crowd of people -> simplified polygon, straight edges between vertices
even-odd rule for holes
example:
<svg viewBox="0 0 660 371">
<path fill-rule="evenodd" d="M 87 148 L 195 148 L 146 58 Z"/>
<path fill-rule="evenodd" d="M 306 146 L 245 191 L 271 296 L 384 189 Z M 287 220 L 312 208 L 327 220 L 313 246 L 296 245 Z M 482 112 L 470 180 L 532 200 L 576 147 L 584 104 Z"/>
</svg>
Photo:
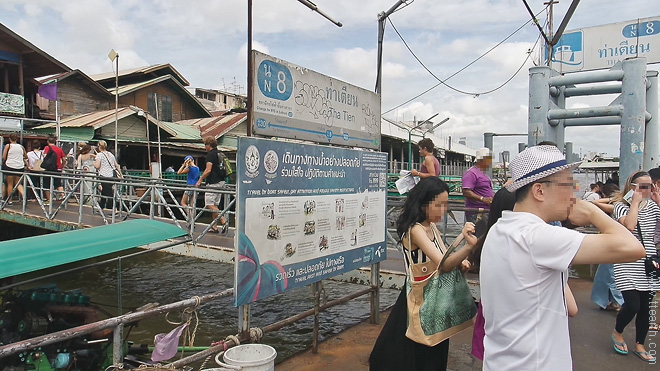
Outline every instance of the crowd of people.
<svg viewBox="0 0 660 371">
<path fill-rule="evenodd" d="M 370 370 L 446 370 L 450 336 L 438 336 L 434 342 L 419 339 L 411 327 L 418 320 L 427 325 L 428 337 L 449 331 L 446 319 L 456 314 L 449 312 L 443 317 L 421 308 L 432 306 L 435 299 L 431 277 L 458 270 L 464 271 L 474 265 L 480 276 L 481 297 L 473 329 L 472 355 L 483 360 L 483 370 L 573 370 L 568 321 L 579 312 L 568 283 L 569 266 L 583 264 L 598 264 L 591 298 L 600 309 L 617 311 L 610 339 L 613 352 L 623 355 L 631 352 L 645 362 L 655 363 L 655 355 L 644 344 L 654 318 L 650 306 L 660 286 L 657 271 L 648 268 L 649 261 L 657 261 L 660 238 L 660 168 L 636 172 L 628 177 L 621 191 L 618 187 L 618 173 L 605 183 L 594 183 L 582 197 L 577 196 L 577 184 L 572 173 L 580 163 L 568 163 L 555 144 L 548 142 L 525 149 L 510 162 L 511 177 L 502 189 L 494 193 L 488 173 L 493 158 L 487 148 L 477 152 L 477 163 L 464 174 L 462 187 L 465 198 L 466 222 L 459 239 L 466 241 L 462 248 L 453 253 L 445 247 L 435 226 L 446 213 L 449 188 L 437 175 L 438 164 L 427 158 L 433 155 L 433 144 L 426 142 L 420 148 L 424 166 L 412 174 L 422 178 L 408 195 L 397 223 L 397 231 L 407 267 L 407 282 L 395 304 L 370 355 Z M 635 322 L 635 344 L 629 348 L 622 335 L 634 318 Z M 424 284 L 429 293 L 420 304 L 411 284 L 428 280 Z M 420 277 L 414 274 L 414 267 L 428 261 L 437 273 L 428 272 Z M 587 235 L 574 229 L 583 226 L 594 226 L 600 233 Z M 488 218 L 481 232 L 475 226 L 487 214 Z"/>
<path fill-rule="evenodd" d="M 7 196 L 15 190 L 20 201 L 25 197 L 25 191 L 19 179 L 25 173 L 29 174 L 34 186 L 43 190 L 43 201 L 47 206 L 51 201 L 50 189 L 54 189 L 56 199 L 64 198 L 64 189 L 61 176 L 57 176 L 66 168 L 74 170 L 77 174 L 98 176 L 99 182 L 84 181 L 85 193 L 91 193 L 91 187 L 97 186 L 101 196 L 98 201 L 100 208 L 111 208 L 113 203 L 114 185 L 113 181 L 123 177 L 122 168 L 113 153 L 109 151 L 105 140 L 99 140 L 95 146 L 85 142 L 79 142 L 66 153 L 57 143 L 57 137 L 50 135 L 45 144 L 41 140 L 34 139 L 29 143 L 32 150 L 28 151 L 18 142 L 19 136 L 12 132 L 9 136 L 9 143 L 5 144 L 2 153 L 2 168 L 5 172 L 2 200 L 7 200 L 8 205 L 12 205 L 16 198 Z M 186 175 L 188 186 L 199 187 L 205 179 L 208 188 L 219 188 L 224 186 L 226 174 L 222 170 L 216 138 L 209 137 L 204 140 L 207 156 L 203 171 L 197 166 L 193 156 L 186 156 L 177 172 L 171 166 L 164 171 Z M 221 200 L 221 194 L 216 192 L 206 192 L 204 196 L 206 207 L 211 210 L 213 216 L 220 212 L 218 206 Z M 190 212 L 188 208 L 193 196 L 193 190 L 185 190 L 181 201 L 190 221 Z M 222 229 L 212 228 L 211 233 L 227 233 L 228 225 L 225 216 L 218 221 Z M 157 155 L 155 155 L 151 164 L 152 176 L 160 177 L 160 168 Z M 53 152 L 52 161 L 48 158 L 49 152 Z M 153 163 L 158 164 L 157 170 Z"/>
</svg>

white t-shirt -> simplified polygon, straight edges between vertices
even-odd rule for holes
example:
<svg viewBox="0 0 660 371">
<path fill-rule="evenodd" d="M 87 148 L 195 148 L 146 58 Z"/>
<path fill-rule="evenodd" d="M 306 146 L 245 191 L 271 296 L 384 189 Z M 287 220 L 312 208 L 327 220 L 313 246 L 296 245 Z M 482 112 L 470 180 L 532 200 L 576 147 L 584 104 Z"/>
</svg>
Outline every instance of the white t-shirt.
<svg viewBox="0 0 660 371">
<path fill-rule="evenodd" d="M 582 199 L 588 201 L 594 201 L 600 199 L 600 197 L 598 193 L 590 191 L 588 191 L 583 195 Z"/>
<path fill-rule="evenodd" d="M 567 269 L 582 243 L 584 235 L 566 228 L 549 225 L 536 215 L 524 212 L 504 211 L 502 216 L 487 234 L 482 254 L 480 276 L 483 312 L 485 318 L 484 361 L 483 371 L 511 371 L 542 370 L 555 371 L 572 370 L 567 308 L 564 293 L 564 287 L 568 279 Z"/>
</svg>

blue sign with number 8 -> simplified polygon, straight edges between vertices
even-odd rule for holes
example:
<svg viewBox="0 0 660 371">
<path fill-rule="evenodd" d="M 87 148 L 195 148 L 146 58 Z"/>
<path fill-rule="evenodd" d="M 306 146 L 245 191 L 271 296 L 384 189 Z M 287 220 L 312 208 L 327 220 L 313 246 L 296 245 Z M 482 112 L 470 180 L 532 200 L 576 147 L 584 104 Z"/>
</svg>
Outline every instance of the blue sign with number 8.
<svg viewBox="0 0 660 371">
<path fill-rule="evenodd" d="M 278 63 L 268 60 L 263 60 L 259 66 L 257 76 L 257 83 L 263 95 L 269 98 L 285 101 L 289 99 L 293 90 L 293 81 L 291 72 L 288 68 Z"/>
</svg>

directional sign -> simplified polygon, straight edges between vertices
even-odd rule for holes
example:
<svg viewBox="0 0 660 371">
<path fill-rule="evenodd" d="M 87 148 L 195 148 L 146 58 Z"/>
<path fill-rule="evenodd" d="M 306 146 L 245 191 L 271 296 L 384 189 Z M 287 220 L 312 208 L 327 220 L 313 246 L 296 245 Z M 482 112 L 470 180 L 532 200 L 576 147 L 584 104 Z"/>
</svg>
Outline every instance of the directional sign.
<svg viewBox="0 0 660 371">
<path fill-rule="evenodd" d="M 608 69 L 624 59 L 634 57 L 645 57 L 648 64 L 660 62 L 660 16 L 654 17 L 568 31 L 565 32 L 553 49 L 552 62 L 552 68 L 562 73 L 601 69 Z"/>
<path fill-rule="evenodd" d="M 255 69 L 252 73 L 254 84 L 252 98 L 252 124 L 254 134 L 272 137 L 272 136 L 307 140 L 319 143 L 330 143 L 339 145 L 378 149 L 380 134 L 380 96 L 364 89 L 256 51 L 252 51 Z"/>
</svg>

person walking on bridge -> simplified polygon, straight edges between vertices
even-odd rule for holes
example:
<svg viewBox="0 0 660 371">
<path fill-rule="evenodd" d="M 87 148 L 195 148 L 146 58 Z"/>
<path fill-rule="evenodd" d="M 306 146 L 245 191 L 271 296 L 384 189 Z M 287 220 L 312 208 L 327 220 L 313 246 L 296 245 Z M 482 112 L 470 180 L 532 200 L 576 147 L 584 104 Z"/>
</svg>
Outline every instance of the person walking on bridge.
<svg viewBox="0 0 660 371">
<path fill-rule="evenodd" d="M 10 143 L 6 144 L 2 156 L 2 169 L 6 171 L 17 172 L 23 172 L 28 164 L 26 151 L 22 145 L 18 143 L 18 135 L 12 132 L 9 136 Z M 7 184 L 6 191 L 7 196 L 16 188 L 21 198 L 25 197 L 23 187 L 19 182 L 21 175 L 14 173 L 5 173 L 6 181 Z M 12 205 L 12 199 L 10 198 L 7 203 L 8 205 Z"/>
<path fill-rule="evenodd" d="M 422 159 L 422 163 L 419 171 L 414 169 L 410 171 L 413 176 L 418 176 L 423 179 L 429 177 L 438 177 L 440 173 L 440 164 L 438 159 L 433 155 L 434 149 L 434 144 L 430 138 L 424 138 L 418 142 L 419 154 Z"/>
<path fill-rule="evenodd" d="M 206 137 L 203 142 L 208 153 L 206 159 L 206 163 L 204 171 L 201 175 L 196 183 L 198 188 L 205 179 L 207 183 L 207 187 L 217 192 L 206 192 L 204 196 L 206 207 L 212 211 L 213 220 L 215 220 L 215 215 L 221 211 L 218 207 L 222 198 L 222 193 L 216 191 L 225 186 L 225 177 L 221 172 L 219 156 L 219 151 L 217 148 L 217 140 L 213 137 Z M 222 228 L 222 233 L 226 235 L 228 228 L 228 223 L 225 217 L 221 216 L 219 221 Z M 212 227 L 208 232 L 215 233 L 219 233 L 218 227 Z"/>
<path fill-rule="evenodd" d="M 492 152 L 487 148 L 480 148 L 476 154 L 476 161 L 475 165 L 468 169 L 464 174 L 462 178 L 462 190 L 465 201 L 465 207 L 471 209 L 482 209 L 486 212 L 488 211 L 494 195 L 491 179 L 486 174 L 492 166 Z M 476 224 L 479 213 L 476 211 L 465 211 L 465 220 Z"/>
<path fill-rule="evenodd" d="M 575 199 L 575 183 L 572 172 L 580 163 L 568 164 L 559 148 L 548 145 L 538 145 L 524 150 L 512 160 L 510 166 L 513 181 L 506 189 L 514 193 L 516 200 L 513 211 L 503 211 L 502 216 L 491 228 L 484 243 L 480 276 L 483 310 L 485 320 L 484 371 L 531 370 L 568 371 L 573 369 L 568 324 L 568 312 L 565 289 L 568 278 L 568 268 L 571 264 L 618 263 L 634 261 L 645 256 L 643 247 L 626 228 L 612 219 L 590 202 Z M 602 233 L 589 235 L 547 223 L 566 220 L 578 226 L 593 225 Z"/>
</svg>

